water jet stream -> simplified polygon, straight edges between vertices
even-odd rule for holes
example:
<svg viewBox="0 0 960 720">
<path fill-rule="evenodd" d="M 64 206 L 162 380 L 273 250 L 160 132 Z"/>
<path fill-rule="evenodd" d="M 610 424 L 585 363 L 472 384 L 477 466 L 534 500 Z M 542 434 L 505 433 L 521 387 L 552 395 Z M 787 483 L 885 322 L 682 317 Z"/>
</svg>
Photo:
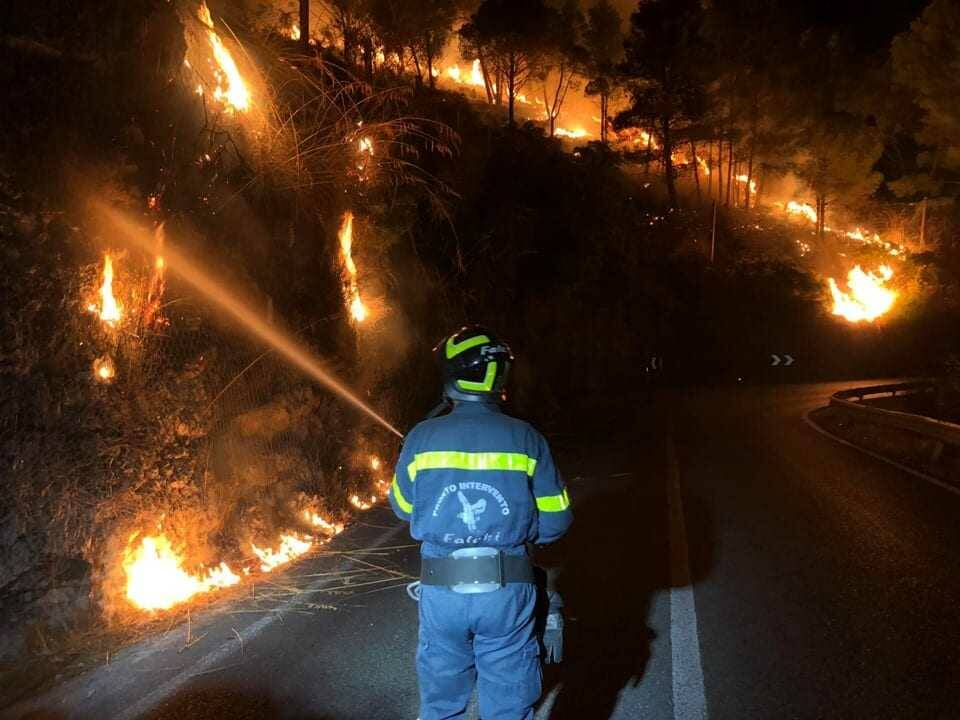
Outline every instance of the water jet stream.
<svg viewBox="0 0 960 720">
<path fill-rule="evenodd" d="M 315 357 L 287 334 L 269 324 L 200 268 L 197 263 L 167 244 L 163 251 L 166 266 L 220 308 L 225 311 L 255 336 L 275 349 L 294 365 L 400 438 L 403 434 L 351 391 L 340 381 L 324 369 Z M 155 249 L 153 234 L 115 209 L 98 200 L 93 200 L 91 204 L 93 211 L 129 245 L 151 255 Z"/>
</svg>

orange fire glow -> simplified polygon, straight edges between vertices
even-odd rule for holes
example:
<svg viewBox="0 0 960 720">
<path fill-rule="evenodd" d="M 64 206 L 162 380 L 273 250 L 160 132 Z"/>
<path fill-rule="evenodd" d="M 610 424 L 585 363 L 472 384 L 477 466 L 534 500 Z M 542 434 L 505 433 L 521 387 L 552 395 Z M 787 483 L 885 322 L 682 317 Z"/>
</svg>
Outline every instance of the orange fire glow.
<svg viewBox="0 0 960 720">
<path fill-rule="evenodd" d="M 338 235 L 346 276 L 345 293 L 351 316 L 357 323 L 362 322 L 367 318 L 368 312 L 360 296 L 357 280 L 357 268 L 352 256 L 353 230 L 353 213 L 348 211 L 344 215 Z"/>
<path fill-rule="evenodd" d="M 93 365 L 93 371 L 95 379 L 99 382 L 106 383 L 112 382 L 116 375 L 116 369 L 113 361 L 108 354 L 95 359 Z"/>
<path fill-rule="evenodd" d="M 199 20 L 208 28 L 208 37 L 216 64 L 214 72 L 217 81 L 217 85 L 213 93 L 214 99 L 223 104 L 227 111 L 244 111 L 250 108 L 251 102 L 250 93 L 242 76 L 230 52 L 225 46 L 215 30 L 210 12 L 205 2 L 201 2 L 198 11 Z"/>
<path fill-rule="evenodd" d="M 285 564 L 309 551 L 313 544 L 312 539 L 292 533 L 281 535 L 279 548 L 275 551 L 270 548 L 262 548 L 251 542 L 251 549 L 261 562 L 260 569 L 265 572 L 270 572 L 281 565 Z"/>
<path fill-rule="evenodd" d="M 736 181 L 741 184 L 746 184 L 749 180 L 750 194 L 757 194 L 757 185 L 755 181 L 744 174 L 735 176 Z"/>
<path fill-rule="evenodd" d="M 479 59 L 474 59 L 470 66 L 469 72 L 464 70 L 458 65 L 452 65 L 441 72 L 440 70 L 435 68 L 433 73 L 435 77 L 439 77 L 443 74 L 448 79 L 459 85 L 466 85 L 484 88 L 485 84 L 481 64 Z M 495 85 L 491 88 L 495 92 Z"/>
<path fill-rule="evenodd" d="M 865 321 L 872 322 L 889 311 L 898 297 L 898 293 L 883 286 L 893 277 L 893 271 L 889 266 L 881 265 L 876 272 L 864 272 L 858 264 L 848 273 L 847 280 L 848 292 L 841 290 L 833 277 L 828 280 L 833 302 L 832 313 L 854 323 Z"/>
<path fill-rule="evenodd" d="M 816 223 L 818 218 L 816 210 L 809 204 L 790 200 L 785 207 L 787 213 L 803 217 L 812 222 Z"/>
<path fill-rule="evenodd" d="M 358 494 L 354 494 L 349 497 L 350 504 L 360 510 L 367 510 L 377 503 L 378 499 L 376 495 L 370 495 L 367 500 L 361 498 Z"/>
<path fill-rule="evenodd" d="M 144 610 L 164 610 L 186 601 L 200 593 L 237 584 L 241 580 L 224 562 L 202 574 L 192 575 L 182 568 L 183 561 L 164 534 L 143 537 L 138 545 L 133 542 L 138 538 L 136 533 L 129 538 L 128 546 L 124 552 L 123 567 L 127 577 L 126 596 L 133 605 Z"/>
<path fill-rule="evenodd" d="M 330 536 L 342 533 L 345 528 L 344 524 L 331 522 L 313 510 L 309 509 L 303 509 L 302 514 L 305 521 L 312 526 L 319 529 Z"/>
<path fill-rule="evenodd" d="M 591 134 L 582 128 L 567 129 L 560 127 L 556 127 L 554 130 L 554 134 L 559 137 L 564 137 L 573 139 L 577 139 L 589 136 Z"/>
<path fill-rule="evenodd" d="M 93 302 L 87 306 L 87 310 L 98 315 L 103 322 L 111 326 L 115 325 L 122 319 L 122 307 L 113 294 L 113 288 L 114 272 L 113 261 L 110 254 L 105 254 L 102 281 L 99 291 L 100 302 L 99 306 Z"/>
</svg>

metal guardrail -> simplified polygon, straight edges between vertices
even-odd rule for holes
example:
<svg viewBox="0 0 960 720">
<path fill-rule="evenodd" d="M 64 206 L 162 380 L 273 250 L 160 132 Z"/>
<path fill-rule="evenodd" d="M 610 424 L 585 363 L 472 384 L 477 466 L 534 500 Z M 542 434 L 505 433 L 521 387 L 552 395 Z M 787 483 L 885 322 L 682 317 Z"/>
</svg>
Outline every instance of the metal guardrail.
<svg viewBox="0 0 960 720">
<path fill-rule="evenodd" d="M 936 385 L 928 380 L 856 388 L 840 391 L 831 396 L 830 405 L 843 408 L 874 423 L 909 431 L 919 435 L 932 438 L 942 443 L 952 445 L 960 445 L 960 425 L 923 416 L 904 412 L 889 410 L 864 404 L 863 399 L 869 396 L 888 395 L 892 396 L 917 394 L 936 391 Z"/>
</svg>

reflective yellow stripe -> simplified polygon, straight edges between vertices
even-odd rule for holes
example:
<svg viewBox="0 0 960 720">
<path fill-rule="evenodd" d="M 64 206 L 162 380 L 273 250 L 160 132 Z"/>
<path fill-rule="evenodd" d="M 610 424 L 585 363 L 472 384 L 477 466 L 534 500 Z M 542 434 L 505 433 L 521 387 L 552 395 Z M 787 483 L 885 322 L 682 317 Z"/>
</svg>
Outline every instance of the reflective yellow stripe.
<svg viewBox="0 0 960 720">
<path fill-rule="evenodd" d="M 451 359 L 456 356 L 467 350 L 482 344 L 491 342 L 487 335 L 479 335 L 468 338 L 459 343 L 454 342 L 454 337 L 448 338 L 446 345 L 446 358 Z"/>
<path fill-rule="evenodd" d="M 565 488 L 561 494 L 552 496 L 536 497 L 537 509 L 542 512 L 560 512 L 569 508 L 570 504 L 567 490 Z"/>
<path fill-rule="evenodd" d="M 497 377 L 498 362 L 492 361 L 487 364 L 485 376 L 483 381 L 479 382 L 458 379 L 457 384 L 462 390 L 480 392 L 491 392 Z"/>
<path fill-rule="evenodd" d="M 418 471 L 432 469 L 481 470 L 521 471 L 532 477 L 534 473 L 537 460 L 522 453 L 483 452 L 438 451 L 430 451 L 416 454 L 415 458 L 407 467 L 410 480 L 414 482 Z"/>
<path fill-rule="evenodd" d="M 394 498 L 401 510 L 411 515 L 413 508 L 412 504 L 406 500 L 401 491 L 399 485 L 396 475 L 393 476 L 392 490 Z"/>
</svg>

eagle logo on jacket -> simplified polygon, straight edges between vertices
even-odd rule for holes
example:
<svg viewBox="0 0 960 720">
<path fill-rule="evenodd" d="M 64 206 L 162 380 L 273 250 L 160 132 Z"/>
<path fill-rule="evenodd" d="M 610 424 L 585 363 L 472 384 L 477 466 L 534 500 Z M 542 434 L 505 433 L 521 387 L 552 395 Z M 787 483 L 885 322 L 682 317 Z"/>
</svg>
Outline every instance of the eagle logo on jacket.
<svg viewBox="0 0 960 720">
<path fill-rule="evenodd" d="M 471 503 L 465 496 L 462 491 L 458 491 L 457 495 L 462 507 L 462 511 L 456 515 L 462 520 L 470 532 L 477 530 L 477 518 L 485 511 L 487 503 L 486 500 L 482 498 L 475 503 Z"/>
</svg>

